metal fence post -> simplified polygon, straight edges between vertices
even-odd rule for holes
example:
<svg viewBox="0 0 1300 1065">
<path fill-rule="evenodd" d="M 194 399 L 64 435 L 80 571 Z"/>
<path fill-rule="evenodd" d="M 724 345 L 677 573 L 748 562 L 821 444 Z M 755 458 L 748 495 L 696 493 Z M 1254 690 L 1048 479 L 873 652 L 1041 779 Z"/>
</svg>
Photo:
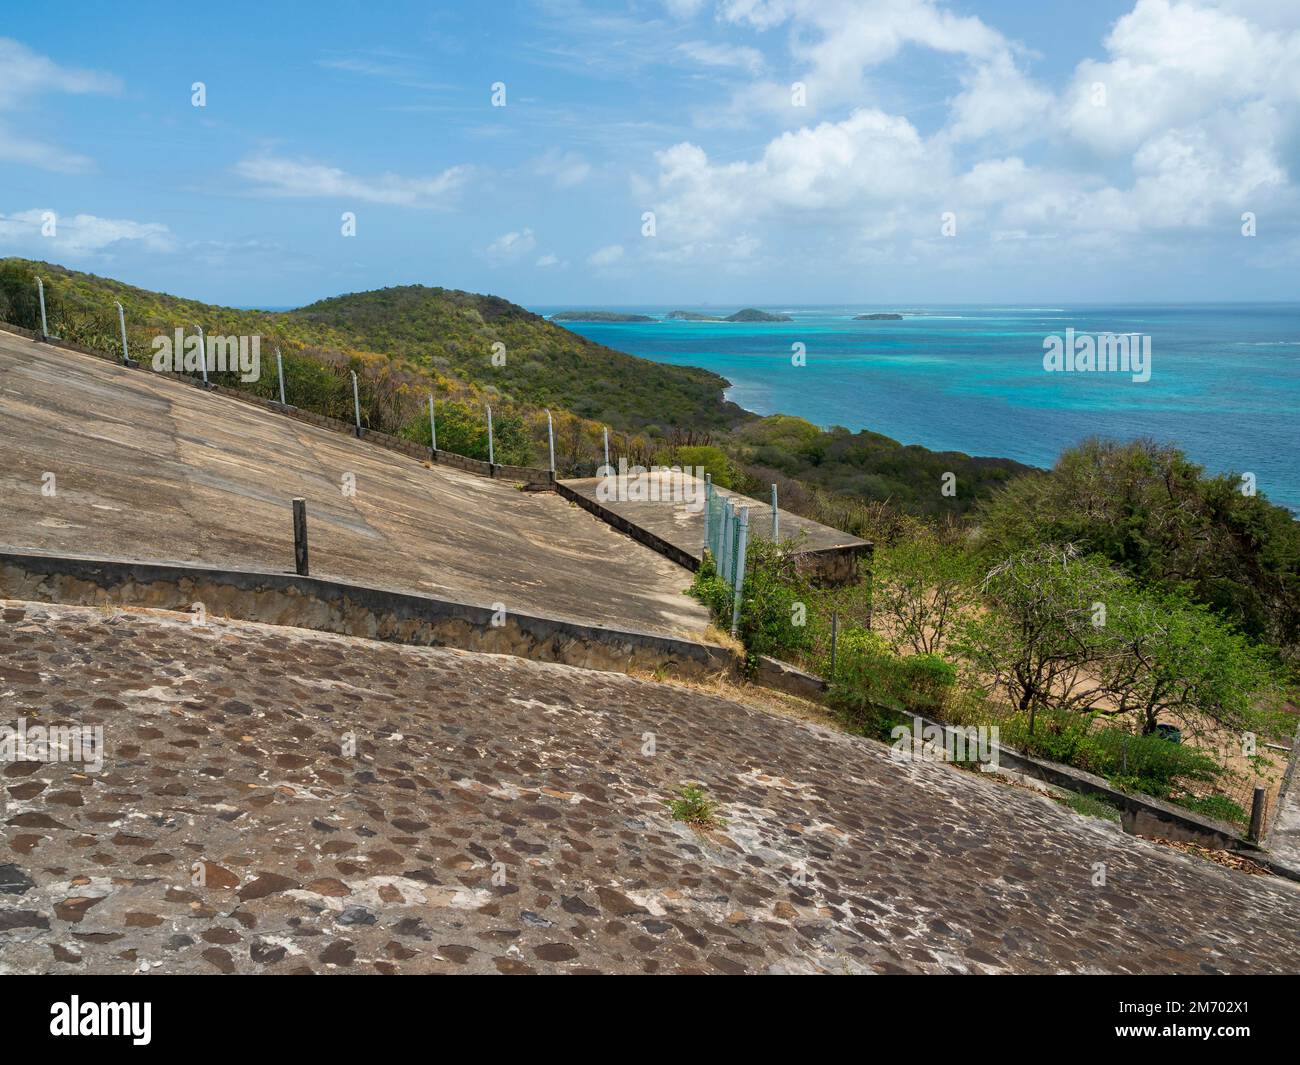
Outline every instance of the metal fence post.
<svg viewBox="0 0 1300 1065">
<path fill-rule="evenodd" d="M 119 312 L 119 318 L 122 346 L 122 355 L 124 365 L 130 365 L 128 344 L 123 305 L 119 302 L 115 301 L 115 305 Z"/>
<path fill-rule="evenodd" d="M 724 500 L 721 548 L 722 558 L 722 575 L 724 580 L 729 586 L 733 586 L 732 572 L 732 546 L 734 534 L 734 514 L 731 500 Z"/>
<path fill-rule="evenodd" d="M 733 608 L 731 635 L 736 636 L 740 620 L 745 571 L 745 558 L 748 533 L 749 507 L 741 507 L 738 521 Z"/>
<path fill-rule="evenodd" d="M 356 427 L 356 434 L 358 438 L 362 436 L 361 416 L 359 400 L 359 385 L 356 371 L 350 371 L 351 375 L 354 397 L 354 411 Z"/>
<path fill-rule="evenodd" d="M 295 551 L 295 567 L 297 575 L 309 576 L 306 506 L 305 498 L 293 498 L 294 547 Z"/>
<path fill-rule="evenodd" d="M 833 609 L 831 620 L 830 672 L 832 681 L 835 678 L 837 650 L 838 624 L 838 611 Z"/>
<path fill-rule="evenodd" d="M 548 422 L 548 437 L 550 466 L 550 470 L 553 480 L 556 472 L 553 422 L 551 413 L 548 408 L 546 411 Z"/>
<path fill-rule="evenodd" d="M 494 437 L 492 413 L 489 405 L 486 406 L 487 414 L 489 461 L 490 466 L 495 466 L 494 449 Z"/>
<path fill-rule="evenodd" d="M 772 539 L 774 543 L 779 541 L 779 522 L 778 499 L 778 491 L 777 484 L 773 483 L 771 487 L 772 530 Z"/>
<path fill-rule="evenodd" d="M 703 541 L 702 555 L 710 549 L 710 523 L 712 503 L 712 487 L 711 474 L 706 472 L 704 480 L 704 508 Z M 715 557 L 715 569 L 717 560 Z"/>
<path fill-rule="evenodd" d="M 208 377 L 206 340 L 201 325 L 196 325 L 196 329 L 200 340 L 200 348 L 202 379 L 204 388 L 210 388 Z"/>
<path fill-rule="evenodd" d="M 281 404 L 287 406 L 281 351 L 278 347 L 275 349 L 280 398 Z"/>
<path fill-rule="evenodd" d="M 41 339 L 44 340 L 49 337 L 48 329 L 43 281 L 38 275 L 35 279 L 37 284 L 41 319 Z"/>
<path fill-rule="evenodd" d="M 430 392 L 429 399 L 429 411 L 431 435 L 431 455 L 432 461 L 437 462 L 436 421 L 434 396 Z"/>
</svg>

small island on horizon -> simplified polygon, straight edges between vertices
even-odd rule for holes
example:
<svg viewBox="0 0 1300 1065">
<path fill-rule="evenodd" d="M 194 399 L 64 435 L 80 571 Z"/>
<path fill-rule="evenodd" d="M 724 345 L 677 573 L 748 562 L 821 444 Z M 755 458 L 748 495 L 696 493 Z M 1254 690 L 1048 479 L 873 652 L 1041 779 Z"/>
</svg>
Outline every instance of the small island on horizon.
<svg viewBox="0 0 1300 1065">
<path fill-rule="evenodd" d="M 689 321 L 696 322 L 788 322 L 794 320 L 789 316 L 771 313 L 752 308 L 745 308 L 727 316 L 714 316 L 682 310 L 675 310 L 666 315 L 667 320 Z"/>
<path fill-rule="evenodd" d="M 648 315 L 599 310 L 588 310 L 584 311 L 565 311 L 557 313 L 551 316 L 551 321 L 622 322 L 633 322 L 637 323 L 650 322 L 656 320 Z"/>
<path fill-rule="evenodd" d="M 789 316 L 767 312 L 753 308 L 745 308 L 727 316 L 718 316 L 683 310 L 674 310 L 664 316 L 664 320 L 695 322 L 788 322 L 794 320 Z M 566 310 L 551 315 L 550 320 L 556 322 L 639 323 L 647 323 L 659 320 L 649 315 L 605 310 Z"/>
<path fill-rule="evenodd" d="M 894 320 L 903 320 L 904 315 L 891 312 L 874 312 L 854 316 L 853 320 L 873 321 Z"/>
</svg>

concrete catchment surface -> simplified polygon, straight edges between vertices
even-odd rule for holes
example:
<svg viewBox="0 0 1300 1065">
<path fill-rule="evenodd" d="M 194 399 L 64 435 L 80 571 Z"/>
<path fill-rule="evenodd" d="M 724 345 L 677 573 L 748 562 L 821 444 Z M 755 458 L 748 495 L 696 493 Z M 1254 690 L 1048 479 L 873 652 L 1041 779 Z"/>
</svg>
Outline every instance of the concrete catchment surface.
<svg viewBox="0 0 1300 1065">
<path fill-rule="evenodd" d="M 317 575 L 523 612 L 645 631 L 698 636 L 709 625 L 706 609 L 684 594 L 689 573 L 550 492 L 521 492 L 513 485 L 418 460 L 167 378 L 0 332 L 0 494 L 0 545 L 40 551 L 293 572 L 292 497 L 307 499 L 311 573 Z"/>
<path fill-rule="evenodd" d="M 1078 816 L 1043 796 L 937 763 L 895 759 L 888 747 L 688 687 L 510 657 L 401 645 L 163 612 L 9 602 L 0 603 L 0 688 L 8 725 L 77 727 L 81 761 L 13 761 L 0 768 L 0 971 L 7 972 L 963 972 L 1295 972 L 1300 966 L 1300 887 L 1281 878 L 1245 875 L 1121 833 L 1116 825 Z M 673 819 L 664 803 L 695 781 L 718 803 L 719 825 L 699 831 Z"/>
</svg>

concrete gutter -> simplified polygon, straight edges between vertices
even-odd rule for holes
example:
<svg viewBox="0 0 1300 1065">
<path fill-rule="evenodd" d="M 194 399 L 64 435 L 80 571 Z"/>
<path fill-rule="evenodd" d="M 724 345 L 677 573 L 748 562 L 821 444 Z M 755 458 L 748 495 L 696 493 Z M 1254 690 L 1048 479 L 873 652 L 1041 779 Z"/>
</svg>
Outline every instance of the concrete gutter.
<svg viewBox="0 0 1300 1065">
<path fill-rule="evenodd" d="M 671 677 L 706 680 L 738 671 L 739 659 L 729 648 L 676 638 L 519 613 L 497 614 L 488 608 L 433 597 L 292 574 L 92 557 L 76 557 L 0 549 L 0 598 L 84 606 L 118 605 L 188 612 L 199 602 L 208 616 L 288 626 L 419 646 L 449 646 L 477 652 L 502 654 L 612 672 L 647 671 Z"/>
</svg>

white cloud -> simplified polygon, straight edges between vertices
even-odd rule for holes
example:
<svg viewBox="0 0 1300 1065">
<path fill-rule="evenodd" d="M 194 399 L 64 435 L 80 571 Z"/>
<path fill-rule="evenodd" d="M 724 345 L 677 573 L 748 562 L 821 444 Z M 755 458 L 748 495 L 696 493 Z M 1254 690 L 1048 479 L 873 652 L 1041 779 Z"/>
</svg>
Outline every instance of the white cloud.
<svg viewBox="0 0 1300 1065">
<path fill-rule="evenodd" d="M 609 267 L 619 262 L 624 258 L 625 250 L 621 244 L 611 244 L 603 247 L 592 253 L 588 258 L 589 265 L 598 268 Z"/>
<path fill-rule="evenodd" d="M 1022 48 L 978 20 L 949 14 L 936 0 L 725 0 L 720 17 L 755 31 L 786 28 L 792 57 L 806 65 L 810 108 L 791 112 L 787 85 L 759 82 L 733 101 L 733 107 L 770 107 L 805 124 L 773 137 L 747 159 L 716 162 L 700 143 L 683 142 L 656 153 L 657 173 L 636 183 L 638 199 L 649 199 L 658 215 L 658 240 L 637 254 L 664 261 L 753 259 L 752 239 L 770 233 L 822 255 L 869 259 L 882 249 L 902 258 L 929 255 L 949 262 L 978 248 L 1015 246 L 1018 254 L 1058 254 L 1069 245 L 1096 251 L 1142 231 L 1167 239 L 1194 229 L 1236 238 L 1241 210 L 1268 211 L 1276 224 L 1295 225 L 1297 198 L 1287 163 L 1300 159 L 1300 15 L 1263 0 L 1138 0 L 1101 43 L 1105 55 L 1080 62 L 1057 93 L 1021 69 Z M 961 66 L 961 85 L 938 125 L 923 134 L 908 118 L 856 105 L 845 117 L 819 122 L 808 117 L 846 100 L 872 96 L 866 74 L 907 46 L 947 54 Z M 958 213 L 962 244 L 939 240 L 940 212 Z M 1095 107 L 1090 91 L 1097 80 L 1106 86 L 1105 106 Z"/>
<path fill-rule="evenodd" d="M 506 233 L 490 244 L 486 250 L 488 257 L 496 262 L 504 262 L 521 258 L 536 248 L 536 240 L 533 232 L 529 227 L 522 230 Z"/>
<path fill-rule="evenodd" d="M 1018 140 L 1040 133 L 1054 101 L 1052 94 L 1036 84 L 1017 68 L 1009 55 L 1001 55 L 979 66 L 966 77 L 964 90 L 952 102 L 951 136 L 957 140 L 973 140 L 994 136 Z"/>
<path fill-rule="evenodd" d="M 907 120 L 864 108 L 843 121 L 785 133 L 770 142 L 756 161 L 714 165 L 695 144 L 682 143 L 657 154 L 659 176 L 658 235 L 671 242 L 687 243 L 713 238 L 734 223 L 746 224 L 772 213 L 796 216 L 869 210 L 875 204 L 913 196 L 916 190 L 934 179 L 938 152 L 928 151 L 921 137 Z"/>
<path fill-rule="evenodd" d="M 764 65 L 763 54 L 753 47 L 713 44 L 700 41 L 689 41 L 678 46 L 678 50 L 687 57 L 704 66 L 741 69 L 756 75 Z"/>
<path fill-rule="evenodd" d="M 757 110 L 791 115 L 790 82 L 797 79 L 807 87 L 806 106 L 815 114 L 839 106 L 859 106 L 867 97 L 866 72 L 898 56 L 907 46 L 918 46 L 980 62 L 991 62 L 1009 54 L 1010 42 L 977 17 L 956 15 L 943 9 L 938 0 L 725 0 L 718 15 L 725 22 L 763 32 L 784 25 L 790 30 L 790 51 L 796 67 L 790 80 L 756 83 L 736 94 L 727 113 L 734 118 Z"/>
<path fill-rule="evenodd" d="M 242 160 L 234 166 L 234 173 L 257 184 L 256 193 L 269 196 L 341 199 L 388 205 L 428 208 L 445 206 L 468 178 L 471 169 L 466 166 L 451 167 L 436 176 L 412 178 L 386 173 L 373 178 L 363 178 L 323 164 L 263 154 Z"/>
<path fill-rule="evenodd" d="M 121 81 L 114 76 L 94 71 L 62 66 L 13 39 L 0 37 L 0 112 L 19 112 L 29 98 L 45 93 L 86 94 L 91 93 L 115 93 L 121 91 Z M 61 148 L 40 137 L 35 137 L 17 130 L 7 123 L 0 123 L 0 162 L 23 165 L 57 172 L 74 173 L 93 170 L 93 161 L 84 155 Z"/>
<path fill-rule="evenodd" d="M 117 77 L 95 71 L 60 66 L 52 60 L 35 52 L 16 40 L 0 37 L 0 71 L 4 71 L 0 83 L 0 109 L 12 109 L 27 97 L 48 92 L 58 92 L 72 94 L 101 93 L 115 93 L 121 91 L 121 82 Z"/>
<path fill-rule="evenodd" d="M 561 261 L 556 255 L 547 253 L 541 256 L 535 261 L 535 266 L 539 268 L 548 268 L 563 265 Z"/>
<path fill-rule="evenodd" d="M 532 168 L 535 173 L 551 180 L 560 188 L 570 188 L 585 182 L 591 175 L 592 167 L 582 156 L 574 152 L 551 149 L 534 161 Z"/>
<path fill-rule="evenodd" d="M 1259 99 L 1300 104 L 1300 79 L 1295 72 L 1300 60 L 1300 35 L 1265 30 L 1236 15 L 1204 3 L 1139 0 L 1132 11 L 1117 21 L 1105 43 L 1109 58 L 1082 62 L 1065 96 L 1063 122 L 1067 131 L 1096 151 L 1110 154 L 1130 152 L 1163 130 L 1201 121 L 1217 112 Z M 1104 89 L 1104 103 L 1097 103 L 1096 86 Z"/>
<path fill-rule="evenodd" d="M 81 154 L 69 151 L 47 142 L 17 133 L 0 123 L 0 162 L 29 166 L 48 171 L 67 173 L 85 173 L 94 169 L 93 160 Z"/>
<path fill-rule="evenodd" d="M 122 219 L 109 219 L 87 214 L 63 216 L 49 209 L 35 208 L 9 215 L 0 214 L 0 238 L 19 246 L 40 251 L 42 259 L 51 257 L 49 253 L 71 257 L 92 255 L 125 243 L 132 243 L 150 252 L 169 252 L 176 249 L 176 241 L 167 226 L 157 223 L 143 223 Z M 50 214 L 54 214 L 53 235 L 45 235 L 43 228 Z"/>
</svg>

